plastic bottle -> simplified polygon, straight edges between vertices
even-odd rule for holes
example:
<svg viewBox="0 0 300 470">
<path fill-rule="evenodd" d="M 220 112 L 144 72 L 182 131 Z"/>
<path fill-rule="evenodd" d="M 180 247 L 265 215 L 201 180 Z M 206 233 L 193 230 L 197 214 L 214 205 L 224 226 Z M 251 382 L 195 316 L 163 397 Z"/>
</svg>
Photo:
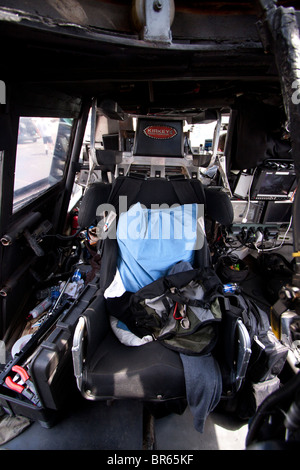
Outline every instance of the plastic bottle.
<svg viewBox="0 0 300 470">
<path fill-rule="evenodd" d="M 79 269 L 75 270 L 75 271 L 72 277 L 72 282 L 76 282 L 80 281 L 82 276 L 81 277 L 81 273 Z"/>
<path fill-rule="evenodd" d="M 227 283 L 229 284 L 224 284 L 223 287 L 223 292 L 226 293 L 235 293 L 238 289 L 238 284 L 234 283 Z"/>
<path fill-rule="evenodd" d="M 29 312 L 29 314 L 27 318 L 28 319 L 36 318 L 38 316 L 46 310 L 52 305 L 53 301 L 51 297 L 52 296 L 50 296 L 45 299 L 33 309 Z"/>
</svg>

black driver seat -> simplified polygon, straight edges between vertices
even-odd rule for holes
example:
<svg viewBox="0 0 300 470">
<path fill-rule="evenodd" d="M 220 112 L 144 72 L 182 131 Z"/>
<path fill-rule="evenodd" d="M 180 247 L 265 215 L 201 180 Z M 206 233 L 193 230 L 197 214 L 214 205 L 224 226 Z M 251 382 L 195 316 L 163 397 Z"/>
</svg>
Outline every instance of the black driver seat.
<svg viewBox="0 0 300 470">
<path fill-rule="evenodd" d="M 100 277 L 100 289 L 97 297 L 80 318 L 74 335 L 73 354 L 74 367 L 78 388 L 85 397 L 94 400 L 135 398 L 146 402 L 171 401 L 179 398 L 185 399 L 186 393 L 183 367 L 179 354 L 165 347 L 157 341 L 137 347 L 126 346 L 120 343 L 111 329 L 107 309 L 106 301 L 103 295 L 105 288 L 110 285 L 116 272 L 118 249 L 117 240 L 108 238 L 104 241 Z M 137 201 L 149 208 L 153 204 L 195 203 L 204 205 L 206 215 L 228 226 L 232 221 L 233 214 L 230 200 L 226 194 L 218 188 L 205 189 L 200 181 L 182 178 L 175 181 L 155 178 L 139 179 L 130 176 L 117 178 L 111 189 L 109 201 L 118 211 L 118 195 L 128 196 L 128 207 Z M 96 207 L 107 198 L 107 186 L 97 182 L 86 193 L 79 216 L 80 225 L 88 225 L 91 221 L 84 221 L 85 208 L 90 207 L 86 213 L 92 214 L 91 205 Z M 211 261 L 206 238 L 203 247 L 195 253 L 194 267 L 209 266 Z"/>
</svg>

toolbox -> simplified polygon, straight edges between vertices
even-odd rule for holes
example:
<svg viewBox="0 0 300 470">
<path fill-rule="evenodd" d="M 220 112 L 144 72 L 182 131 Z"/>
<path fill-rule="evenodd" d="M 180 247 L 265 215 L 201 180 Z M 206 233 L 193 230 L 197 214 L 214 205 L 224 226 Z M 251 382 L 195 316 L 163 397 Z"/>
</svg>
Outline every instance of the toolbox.
<svg viewBox="0 0 300 470">
<path fill-rule="evenodd" d="M 2 385 L 0 387 L 0 405 L 9 415 L 22 415 L 40 423 L 44 427 L 51 427 L 58 419 L 63 408 L 71 394 L 76 390 L 76 385 L 73 368 L 71 351 L 74 331 L 79 317 L 89 305 L 99 289 L 97 274 L 91 283 L 86 285 L 78 297 L 57 320 L 50 332 L 37 347 L 28 366 L 28 378 L 36 393 L 34 401 L 31 397 Z M 26 373 L 23 368 L 18 365 L 15 372 Z"/>
</svg>

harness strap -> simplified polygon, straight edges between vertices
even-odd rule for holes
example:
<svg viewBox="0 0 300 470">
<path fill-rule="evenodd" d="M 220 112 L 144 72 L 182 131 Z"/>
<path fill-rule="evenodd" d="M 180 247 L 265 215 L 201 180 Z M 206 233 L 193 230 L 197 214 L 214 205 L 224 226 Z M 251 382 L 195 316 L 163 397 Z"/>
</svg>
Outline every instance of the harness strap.
<svg viewBox="0 0 300 470">
<path fill-rule="evenodd" d="M 205 204 L 206 201 L 204 191 L 200 182 L 199 183 L 199 190 L 202 190 L 202 195 L 198 194 L 195 188 L 189 180 L 184 179 L 180 180 L 171 180 L 171 183 L 181 205 L 182 204 L 191 204 L 196 202 Z"/>
</svg>

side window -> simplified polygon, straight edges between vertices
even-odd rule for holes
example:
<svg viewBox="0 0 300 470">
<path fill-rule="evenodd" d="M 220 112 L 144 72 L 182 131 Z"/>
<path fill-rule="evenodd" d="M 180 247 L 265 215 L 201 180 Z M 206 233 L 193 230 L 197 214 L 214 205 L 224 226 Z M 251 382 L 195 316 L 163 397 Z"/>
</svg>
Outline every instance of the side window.
<svg viewBox="0 0 300 470">
<path fill-rule="evenodd" d="M 68 151 L 72 125 L 72 119 L 36 117 L 20 117 L 19 124 L 15 174 L 14 187 L 13 212 L 15 212 L 23 206 L 27 204 L 61 180 L 63 177 L 66 159 Z"/>
</svg>

